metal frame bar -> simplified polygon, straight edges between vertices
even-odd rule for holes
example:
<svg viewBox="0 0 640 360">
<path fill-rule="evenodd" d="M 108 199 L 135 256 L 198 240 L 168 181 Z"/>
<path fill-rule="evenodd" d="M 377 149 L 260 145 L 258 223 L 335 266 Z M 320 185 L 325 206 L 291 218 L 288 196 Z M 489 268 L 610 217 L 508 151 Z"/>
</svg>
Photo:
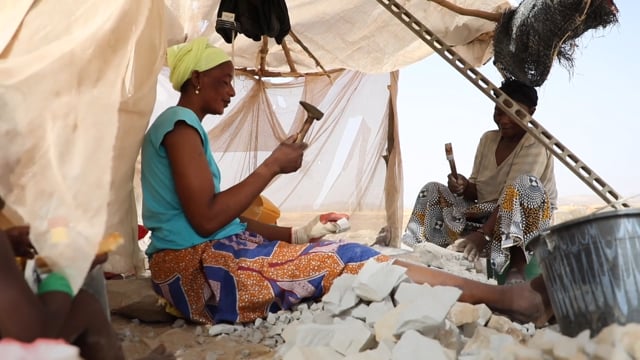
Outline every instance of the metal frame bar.
<svg viewBox="0 0 640 360">
<path fill-rule="evenodd" d="M 393 15 L 397 18 L 417 36 L 460 73 L 471 82 L 500 108 L 513 119 L 532 136 L 543 145 L 559 160 L 610 206 L 616 209 L 631 207 L 619 194 L 589 167 L 540 124 L 529 115 L 526 111 L 457 53 L 452 47 L 445 43 L 435 34 L 408 11 L 394 0 L 376 0 Z"/>
</svg>

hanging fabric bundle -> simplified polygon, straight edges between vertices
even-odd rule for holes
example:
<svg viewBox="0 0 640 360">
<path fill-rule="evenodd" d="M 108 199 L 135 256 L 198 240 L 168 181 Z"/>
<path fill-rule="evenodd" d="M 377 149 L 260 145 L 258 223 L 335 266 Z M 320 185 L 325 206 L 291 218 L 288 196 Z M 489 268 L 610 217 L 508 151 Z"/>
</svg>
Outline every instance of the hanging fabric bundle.
<svg viewBox="0 0 640 360">
<path fill-rule="evenodd" d="M 290 23 L 287 6 L 284 0 L 221 0 L 218 10 L 215 29 L 227 43 L 231 44 L 239 32 L 243 34 L 254 41 L 260 41 L 263 35 L 274 38 L 278 44 L 281 44 L 283 39 L 290 32 Z"/>
<path fill-rule="evenodd" d="M 618 22 L 618 9 L 612 0 L 524 0 L 516 7 L 501 13 L 494 13 L 462 8 L 445 0 L 430 0 L 459 14 L 483 18 L 497 23 L 493 37 L 494 57 L 494 64 L 505 78 L 514 78 L 534 87 L 541 86 L 548 77 L 553 61 L 557 60 L 565 69 L 572 70 L 574 63 L 574 52 L 577 47 L 577 39 L 589 30 L 607 27 Z"/>
</svg>

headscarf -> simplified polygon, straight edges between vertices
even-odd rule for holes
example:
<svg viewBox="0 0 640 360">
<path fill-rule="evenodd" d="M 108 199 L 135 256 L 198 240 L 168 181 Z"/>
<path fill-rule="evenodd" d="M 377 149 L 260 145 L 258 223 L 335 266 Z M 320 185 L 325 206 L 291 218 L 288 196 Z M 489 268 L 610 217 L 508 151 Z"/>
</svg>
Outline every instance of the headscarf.
<svg viewBox="0 0 640 360">
<path fill-rule="evenodd" d="M 214 67 L 220 64 L 231 60 L 229 56 L 222 50 L 209 44 L 207 39 L 203 37 L 199 37 L 185 43 L 172 46 L 167 49 L 167 61 L 170 71 L 170 80 L 174 89 L 180 91 L 182 86 L 191 76 L 193 71 L 205 71 Z"/>
</svg>

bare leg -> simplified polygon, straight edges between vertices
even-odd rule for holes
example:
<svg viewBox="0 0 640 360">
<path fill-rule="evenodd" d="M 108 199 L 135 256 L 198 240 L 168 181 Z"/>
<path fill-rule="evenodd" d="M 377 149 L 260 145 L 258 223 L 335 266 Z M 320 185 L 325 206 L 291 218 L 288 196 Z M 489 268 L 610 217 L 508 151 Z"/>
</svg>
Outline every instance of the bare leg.
<svg viewBox="0 0 640 360">
<path fill-rule="evenodd" d="M 396 259 L 393 264 L 407 268 L 407 277 L 417 283 L 424 283 L 434 286 L 440 285 L 457 287 L 462 290 L 460 301 L 473 304 L 484 303 L 492 309 L 503 313 L 518 321 L 527 322 L 532 321 L 538 326 L 544 325 L 552 314 L 549 300 L 543 280 L 540 276 L 528 282 L 512 286 L 499 286 L 487 284 L 458 276 L 442 271 L 430 268 L 423 265 Z"/>
<path fill-rule="evenodd" d="M 512 284 L 525 281 L 525 268 L 527 264 L 525 255 L 522 249 L 517 246 L 513 246 L 510 250 L 510 267 L 504 284 Z"/>
<path fill-rule="evenodd" d="M 0 338 L 9 337 L 24 342 L 30 342 L 41 336 L 44 331 L 44 316 L 43 309 L 38 300 L 26 283 L 20 270 L 17 265 L 13 250 L 5 233 L 0 230 L 0 288 L 5 289 L 10 289 L 10 291 L 3 291 L 3 295 L 0 298 Z"/>
<path fill-rule="evenodd" d="M 75 297 L 69 314 L 64 323 L 64 327 L 60 335 L 66 340 L 80 348 L 82 357 L 87 360 L 100 359 L 124 359 L 124 356 L 121 344 L 104 312 L 104 310 L 97 298 L 85 290 L 81 290 Z"/>
</svg>

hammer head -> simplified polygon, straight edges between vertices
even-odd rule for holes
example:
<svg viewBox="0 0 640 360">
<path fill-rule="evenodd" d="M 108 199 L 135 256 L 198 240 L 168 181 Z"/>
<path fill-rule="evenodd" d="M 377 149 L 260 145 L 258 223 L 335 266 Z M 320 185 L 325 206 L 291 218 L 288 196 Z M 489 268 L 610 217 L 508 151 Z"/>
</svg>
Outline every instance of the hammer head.
<svg viewBox="0 0 640 360">
<path fill-rule="evenodd" d="M 300 105 L 304 108 L 307 113 L 308 117 L 312 118 L 316 120 L 320 120 L 323 116 L 325 114 L 316 107 L 304 101 L 299 101 Z"/>
</svg>

